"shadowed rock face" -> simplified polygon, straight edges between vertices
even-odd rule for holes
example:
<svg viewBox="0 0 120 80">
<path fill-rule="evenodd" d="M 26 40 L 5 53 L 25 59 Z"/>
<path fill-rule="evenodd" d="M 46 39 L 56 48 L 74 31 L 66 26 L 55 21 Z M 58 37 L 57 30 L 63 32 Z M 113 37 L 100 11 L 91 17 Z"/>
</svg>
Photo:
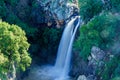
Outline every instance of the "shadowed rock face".
<svg viewBox="0 0 120 80">
<path fill-rule="evenodd" d="M 83 57 L 77 57 L 79 56 L 78 52 L 75 52 L 73 55 L 72 65 L 73 65 L 71 69 L 70 75 L 72 75 L 70 76 L 77 78 L 74 80 L 97 80 L 95 74 L 95 73 L 97 69 L 102 70 L 105 64 L 104 61 L 106 57 L 107 59 L 107 56 L 105 52 L 98 47 L 94 46 L 91 48 L 91 53 L 89 57 L 88 56 L 88 61 L 85 61 L 81 58 Z"/>
<path fill-rule="evenodd" d="M 64 21 L 68 19 L 72 16 L 76 16 L 74 15 L 78 13 L 77 0 L 74 0 L 73 3 L 69 3 L 68 0 L 39 0 L 40 3 L 43 7 L 46 14 L 47 22 L 52 23 L 54 19 L 54 21 L 56 21 L 58 27 L 63 24 L 64 24 Z"/>
<path fill-rule="evenodd" d="M 65 25 L 66 22 L 69 21 L 71 17 L 78 15 L 79 10 L 78 7 L 78 2 L 77 0 L 73 0 L 72 3 L 69 3 L 69 0 L 32 0 L 34 1 L 30 0 L 19 0 L 15 8 L 16 10 L 15 14 L 16 12 L 16 14 L 21 20 L 29 22 L 33 24 L 34 24 L 38 25 L 44 23 L 49 25 L 47 26 L 52 26 L 52 25 L 56 26 L 57 24 L 57 27 L 62 27 L 60 26 Z"/>
<path fill-rule="evenodd" d="M 19 0 L 17 6 L 16 5 L 16 10 L 18 17 L 22 19 L 23 21 L 25 18 L 26 16 L 27 18 L 29 11 L 30 13 L 29 6 L 30 8 L 29 3 L 31 1 L 28 0 Z"/>
</svg>

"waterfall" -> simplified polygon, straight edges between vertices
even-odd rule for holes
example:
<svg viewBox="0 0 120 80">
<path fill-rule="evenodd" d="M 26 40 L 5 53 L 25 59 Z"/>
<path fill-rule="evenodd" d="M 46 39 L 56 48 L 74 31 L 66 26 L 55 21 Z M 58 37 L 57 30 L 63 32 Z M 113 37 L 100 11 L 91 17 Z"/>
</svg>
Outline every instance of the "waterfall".
<svg viewBox="0 0 120 80">
<path fill-rule="evenodd" d="M 35 75 L 36 75 L 36 79 L 34 80 L 70 80 L 69 78 L 69 74 L 68 76 L 70 69 L 70 65 L 72 53 L 72 47 L 76 32 L 81 23 L 80 16 L 75 16 L 77 17 L 71 18 L 71 19 L 67 24 L 63 32 L 61 40 L 59 46 L 57 56 L 56 61 L 54 66 L 48 65 L 46 65 L 39 68 L 41 69 L 37 70 L 37 71 Z M 39 79 L 38 77 L 39 75 Z"/>
<path fill-rule="evenodd" d="M 66 26 L 66 28 L 64 30 L 60 43 L 58 50 L 57 57 L 55 65 L 55 69 L 57 69 L 61 71 L 63 73 L 59 74 L 60 78 L 55 80 L 64 80 L 64 77 L 65 79 L 68 75 L 70 68 L 71 54 L 72 56 L 71 52 L 72 54 L 72 46 L 75 36 L 75 34 L 79 26 L 81 21 L 80 20 L 80 16 L 78 16 L 74 18 L 69 22 L 68 23 Z M 76 21 L 77 20 L 78 20 L 77 25 L 74 25 L 74 24 Z"/>
<path fill-rule="evenodd" d="M 69 22 L 64 30 L 61 40 L 59 46 L 58 50 L 57 57 L 55 65 L 56 68 L 60 68 L 59 69 L 64 67 L 65 60 L 68 49 L 70 42 L 70 40 L 72 36 L 72 30 L 73 32 L 75 18 L 73 19 Z"/>
</svg>

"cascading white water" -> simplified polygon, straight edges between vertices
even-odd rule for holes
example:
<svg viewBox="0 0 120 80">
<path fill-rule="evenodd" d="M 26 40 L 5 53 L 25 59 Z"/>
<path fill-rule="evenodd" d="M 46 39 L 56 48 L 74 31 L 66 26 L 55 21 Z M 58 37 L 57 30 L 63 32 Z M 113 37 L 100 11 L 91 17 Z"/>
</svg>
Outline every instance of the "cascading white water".
<svg viewBox="0 0 120 80">
<path fill-rule="evenodd" d="M 55 65 L 55 69 L 61 70 L 62 73 L 58 75 L 61 76 L 55 80 L 64 80 L 68 75 L 70 68 L 69 70 L 70 66 L 71 57 L 72 53 L 71 55 L 72 51 L 72 46 L 75 36 L 75 34 L 79 26 L 81 21 L 80 20 L 80 16 L 76 16 L 78 17 L 73 18 L 67 25 L 63 33 L 60 43 L 58 50 L 58 51 L 57 55 L 58 53 Z M 78 18 L 78 22 L 76 26 L 74 24 L 75 20 L 77 20 Z M 75 27 L 75 29 L 73 28 Z M 74 29 L 74 32 L 73 30 Z"/>
<path fill-rule="evenodd" d="M 73 19 L 69 22 L 64 30 L 61 40 L 59 46 L 58 50 L 57 57 L 55 65 L 56 68 L 60 68 L 59 69 L 64 67 L 65 60 L 67 53 L 70 42 L 72 36 L 72 32 L 74 27 L 74 21 L 77 19 L 75 18 Z"/>
<path fill-rule="evenodd" d="M 50 66 L 50 65 L 40 67 L 39 70 L 37 69 L 36 73 L 34 78 L 36 79 L 28 79 L 31 80 L 70 80 L 69 77 L 68 72 L 69 74 L 70 68 L 70 64 L 72 52 L 72 46 L 75 36 L 77 30 L 81 22 L 80 18 L 81 17 L 77 16 L 73 18 L 67 23 L 67 24 L 64 30 L 60 43 L 58 50 L 56 62 L 54 66 Z M 33 74 L 32 72 L 31 74 Z"/>
</svg>

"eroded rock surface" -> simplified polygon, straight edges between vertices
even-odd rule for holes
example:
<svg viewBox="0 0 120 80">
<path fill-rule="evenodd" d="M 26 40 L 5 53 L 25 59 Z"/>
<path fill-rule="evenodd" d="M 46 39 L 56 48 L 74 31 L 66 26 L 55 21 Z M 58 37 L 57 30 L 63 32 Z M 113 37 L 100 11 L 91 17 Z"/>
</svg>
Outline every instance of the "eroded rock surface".
<svg viewBox="0 0 120 80">
<path fill-rule="evenodd" d="M 68 0 L 39 0 L 39 1 L 41 5 L 41 7 L 42 5 L 46 14 L 47 22 L 51 23 L 51 25 L 54 20 L 55 20 L 57 24 L 58 27 L 63 24 L 64 24 L 64 21 L 67 20 L 72 16 L 78 15 L 78 8 L 77 1 L 76 0 L 72 2 L 74 3 L 69 3 Z"/>
</svg>

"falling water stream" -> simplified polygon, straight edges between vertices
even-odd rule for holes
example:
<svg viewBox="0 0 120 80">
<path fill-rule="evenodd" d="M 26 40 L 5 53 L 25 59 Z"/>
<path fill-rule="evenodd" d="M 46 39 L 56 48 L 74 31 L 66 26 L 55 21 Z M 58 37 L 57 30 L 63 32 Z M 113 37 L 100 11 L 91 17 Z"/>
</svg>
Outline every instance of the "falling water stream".
<svg viewBox="0 0 120 80">
<path fill-rule="evenodd" d="M 48 74 L 50 73 L 49 77 L 50 76 L 54 78 L 51 80 L 69 80 L 69 76 L 70 66 L 72 51 L 72 47 L 75 36 L 77 30 L 80 25 L 81 22 L 80 17 L 81 16 L 77 16 L 73 18 L 67 23 L 67 24 L 62 35 L 62 36 L 59 46 L 58 50 L 57 55 L 56 61 L 54 67 L 47 67 L 49 68 L 48 73 Z"/>
<path fill-rule="evenodd" d="M 60 69 L 62 73 L 60 74 L 58 75 L 60 75 L 59 78 L 55 79 L 58 80 L 63 80 L 67 78 L 68 78 L 68 74 L 70 70 L 70 65 L 71 57 L 72 53 L 71 55 L 72 51 L 72 46 L 75 36 L 75 34 L 80 24 L 80 17 L 78 16 L 74 18 L 67 24 L 67 25 L 63 33 L 59 47 L 58 51 L 57 55 L 58 53 L 55 66 L 56 69 Z M 76 27 L 74 24 L 76 22 L 76 20 L 78 20 L 77 23 Z"/>
<path fill-rule="evenodd" d="M 32 74 L 31 72 L 31 76 L 33 73 L 35 77 L 36 75 L 36 79 L 32 78 L 28 80 L 71 80 L 69 79 L 70 77 L 69 78 L 70 65 L 72 53 L 72 47 L 76 32 L 81 23 L 80 16 L 76 16 L 70 20 L 67 24 L 62 35 L 62 36 L 59 46 L 58 50 L 57 55 L 56 61 L 54 66 L 47 66 L 49 65 L 41 67 L 38 71 L 37 69 L 37 72 L 34 73 L 35 70 L 34 69 Z"/>
</svg>

